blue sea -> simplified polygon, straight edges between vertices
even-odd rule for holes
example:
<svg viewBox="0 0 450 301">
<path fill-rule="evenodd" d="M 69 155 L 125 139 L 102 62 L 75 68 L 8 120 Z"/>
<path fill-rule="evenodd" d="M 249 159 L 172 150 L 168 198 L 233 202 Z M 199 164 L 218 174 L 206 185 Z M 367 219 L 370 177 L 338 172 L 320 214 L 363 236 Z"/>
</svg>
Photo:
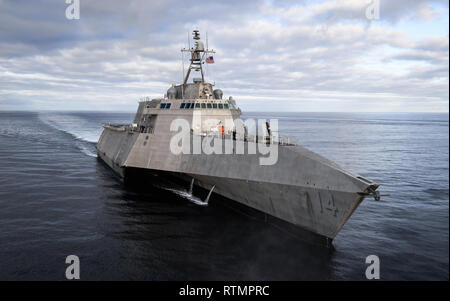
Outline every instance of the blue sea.
<svg viewBox="0 0 450 301">
<path fill-rule="evenodd" d="M 326 250 L 313 246 L 261 221 L 224 205 L 213 195 L 208 206 L 200 206 L 179 192 L 189 188 L 162 180 L 143 191 L 129 189 L 96 157 L 95 144 L 102 130 L 101 123 L 130 123 L 135 113 L 75 112 L 0 112 L 0 280 L 65 280 L 66 256 L 74 254 L 80 258 L 81 280 L 365 280 L 366 260 L 367 255 L 377 255 L 380 260 L 380 280 L 449 280 L 449 114 L 313 113 L 246 113 L 243 118 L 278 118 L 281 134 L 298 138 L 300 144 L 334 161 L 345 168 L 381 184 L 382 202 L 367 199 L 360 205 L 334 241 L 335 250 Z"/>
</svg>

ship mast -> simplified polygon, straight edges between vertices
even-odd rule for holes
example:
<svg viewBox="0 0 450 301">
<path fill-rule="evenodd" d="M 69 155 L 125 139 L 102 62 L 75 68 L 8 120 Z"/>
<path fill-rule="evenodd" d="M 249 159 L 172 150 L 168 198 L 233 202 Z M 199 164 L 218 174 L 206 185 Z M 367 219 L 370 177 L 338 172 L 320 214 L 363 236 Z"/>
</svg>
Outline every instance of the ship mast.
<svg viewBox="0 0 450 301">
<path fill-rule="evenodd" d="M 180 50 L 183 52 L 190 52 L 191 54 L 190 64 L 186 75 L 184 79 L 183 85 L 185 85 L 189 78 L 191 71 L 192 70 L 201 72 L 202 80 L 202 84 L 204 81 L 204 75 L 202 67 L 203 61 L 206 55 L 210 53 L 215 53 L 214 50 L 205 49 L 203 42 L 200 39 L 200 35 L 199 30 L 193 30 L 193 39 L 195 40 L 194 47 L 187 49 L 184 48 Z"/>
</svg>

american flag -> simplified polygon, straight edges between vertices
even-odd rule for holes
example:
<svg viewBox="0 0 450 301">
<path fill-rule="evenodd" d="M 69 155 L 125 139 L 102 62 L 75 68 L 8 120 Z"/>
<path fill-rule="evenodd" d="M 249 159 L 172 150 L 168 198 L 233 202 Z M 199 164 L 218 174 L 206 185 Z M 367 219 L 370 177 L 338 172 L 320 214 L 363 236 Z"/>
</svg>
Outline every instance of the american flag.
<svg viewBox="0 0 450 301">
<path fill-rule="evenodd" d="M 206 63 L 211 64 L 215 63 L 214 62 L 214 60 L 213 56 L 210 56 L 206 58 Z"/>
</svg>

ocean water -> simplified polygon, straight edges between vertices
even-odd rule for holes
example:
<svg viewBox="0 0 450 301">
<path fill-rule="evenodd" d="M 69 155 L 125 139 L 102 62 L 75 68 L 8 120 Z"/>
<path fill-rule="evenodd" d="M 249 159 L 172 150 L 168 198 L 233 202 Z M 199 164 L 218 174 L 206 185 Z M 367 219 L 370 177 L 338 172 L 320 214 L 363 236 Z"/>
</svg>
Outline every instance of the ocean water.
<svg viewBox="0 0 450 301">
<path fill-rule="evenodd" d="M 361 204 L 334 241 L 335 251 L 330 251 L 312 246 L 260 221 L 221 204 L 212 196 L 208 206 L 201 206 L 184 192 L 190 188 L 156 178 L 155 184 L 142 191 L 130 190 L 103 164 L 96 158 L 95 144 L 102 130 L 100 123 L 130 123 L 133 113 L 65 112 L 0 112 L 0 280 L 65 280 L 65 257 L 72 254 L 79 256 L 82 280 L 365 280 L 366 256 L 377 255 L 380 259 L 380 277 L 385 280 L 449 280 L 449 226 L 449 127 L 448 114 L 246 113 L 243 118 L 279 118 L 280 133 L 298 138 L 302 145 L 365 177 L 381 183 L 382 203 L 367 199 Z"/>
</svg>

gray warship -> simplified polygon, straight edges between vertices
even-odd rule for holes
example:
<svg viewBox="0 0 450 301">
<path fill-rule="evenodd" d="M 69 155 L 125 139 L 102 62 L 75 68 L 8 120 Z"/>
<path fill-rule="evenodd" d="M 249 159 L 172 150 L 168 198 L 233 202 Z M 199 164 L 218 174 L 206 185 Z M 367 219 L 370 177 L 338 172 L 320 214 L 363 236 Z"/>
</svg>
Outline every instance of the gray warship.
<svg viewBox="0 0 450 301">
<path fill-rule="evenodd" d="M 295 143 L 283 140 L 271 123 L 266 122 L 261 132 L 251 136 L 240 120 L 241 112 L 233 98 L 224 99 L 222 91 L 214 88 L 214 84 L 205 81 L 203 65 L 211 61 L 215 52 L 201 41 L 199 31 L 194 29 L 192 47 L 182 48 L 182 53 L 188 53 L 189 64 L 185 75 L 183 60 L 183 83 L 178 85 L 172 84 L 163 97 L 154 99 L 145 98 L 141 99 L 133 122 L 129 124 L 103 124 L 104 129 L 96 146 L 98 157 L 127 182 L 141 171 L 149 171 L 183 179 L 209 192 L 208 200 L 211 193 L 238 205 L 264 215 L 266 221 L 275 225 L 281 225 L 291 233 L 312 237 L 314 241 L 326 246 L 332 246 L 332 241 L 361 202 L 369 195 L 379 201 L 378 184 L 363 177 L 345 170 L 327 159 Z M 276 147 L 277 161 L 271 164 L 262 164 L 260 155 L 251 150 Z M 212 152 L 195 151 L 196 140 L 202 145 L 216 143 L 223 150 L 225 144 L 232 147 L 228 150 Z M 180 144 L 173 143 L 175 135 L 181 135 L 174 126 L 177 120 L 180 129 L 184 123 L 190 130 L 180 136 L 185 144 L 180 152 Z M 195 78 L 189 83 L 191 74 L 200 74 Z"/>
</svg>

